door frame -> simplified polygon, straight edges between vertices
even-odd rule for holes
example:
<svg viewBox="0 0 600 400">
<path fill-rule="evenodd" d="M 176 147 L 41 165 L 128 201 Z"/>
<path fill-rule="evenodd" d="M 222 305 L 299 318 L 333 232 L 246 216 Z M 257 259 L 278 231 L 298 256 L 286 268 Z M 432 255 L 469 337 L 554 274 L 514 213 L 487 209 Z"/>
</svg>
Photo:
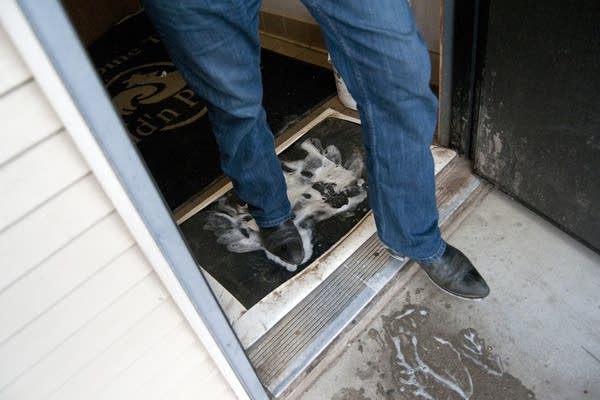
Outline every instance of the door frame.
<svg viewBox="0 0 600 400">
<path fill-rule="evenodd" d="M 489 0 L 443 0 L 442 34 L 440 46 L 440 52 L 442 56 L 442 65 L 440 69 L 440 79 L 441 85 L 440 102 L 445 107 L 440 110 L 440 130 L 443 134 L 444 144 L 468 158 L 473 160 L 473 150 L 476 139 L 476 131 L 478 116 L 480 85 L 483 72 Z"/>
<path fill-rule="evenodd" d="M 28 66 L 47 99 L 60 118 L 100 184 L 122 218 L 152 266 L 194 331 L 239 399 L 268 399 L 268 396 L 236 335 L 193 258 L 169 210 L 135 146 L 132 142 L 90 60 L 59 0 L 0 0 L 0 19 L 10 38 Z"/>
</svg>

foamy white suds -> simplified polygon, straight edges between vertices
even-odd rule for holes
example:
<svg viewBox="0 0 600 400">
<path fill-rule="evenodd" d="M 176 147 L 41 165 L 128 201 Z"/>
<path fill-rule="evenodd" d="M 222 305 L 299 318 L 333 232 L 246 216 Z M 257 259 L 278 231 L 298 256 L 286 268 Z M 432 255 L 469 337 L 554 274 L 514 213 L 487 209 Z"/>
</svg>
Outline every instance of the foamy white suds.
<svg viewBox="0 0 600 400">
<path fill-rule="evenodd" d="M 424 308 L 415 306 L 406 308 L 389 318 L 385 316 L 383 332 L 379 332 L 373 329 L 369 334 L 380 346 L 384 352 L 388 352 L 391 346 L 394 379 L 401 392 L 409 393 L 416 398 L 433 400 L 436 393 L 447 391 L 464 400 L 470 400 L 474 392 L 474 380 L 470 370 L 464 361 L 468 359 L 488 374 L 501 377 L 504 372 L 499 356 L 493 354 L 485 348 L 485 344 L 473 329 L 465 329 L 453 338 L 444 338 L 436 335 L 430 336 L 421 329 L 430 312 Z M 440 359 L 446 360 L 443 364 L 438 363 Z"/>
<path fill-rule="evenodd" d="M 304 159 L 283 163 L 285 177 L 288 189 L 288 196 L 295 216 L 294 221 L 302 237 L 305 254 L 303 264 L 312 257 L 313 250 L 312 237 L 315 224 L 339 214 L 353 211 L 367 197 L 367 188 L 363 178 L 364 162 L 357 148 L 343 164 L 340 150 L 332 145 L 323 148 L 319 140 L 312 138 L 304 141 L 300 147 L 308 153 Z M 287 263 L 264 249 L 261 243 L 257 225 L 250 215 L 246 206 L 233 206 L 223 197 L 218 203 L 218 211 L 211 211 L 204 229 L 213 231 L 219 244 L 224 245 L 230 252 L 241 253 L 263 250 L 268 258 L 290 271 L 295 271 L 298 266 Z"/>
</svg>

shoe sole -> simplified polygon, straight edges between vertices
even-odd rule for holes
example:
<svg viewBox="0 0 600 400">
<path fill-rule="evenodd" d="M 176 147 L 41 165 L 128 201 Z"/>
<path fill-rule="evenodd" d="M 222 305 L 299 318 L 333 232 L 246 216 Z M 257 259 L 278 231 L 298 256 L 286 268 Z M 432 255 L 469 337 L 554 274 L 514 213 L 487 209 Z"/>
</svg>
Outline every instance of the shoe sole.
<svg viewBox="0 0 600 400">
<path fill-rule="evenodd" d="M 450 295 L 455 298 L 462 300 L 473 301 L 477 302 L 483 300 L 487 295 L 483 297 L 467 297 L 453 292 L 445 288 L 433 280 L 427 271 L 423 268 L 416 262 L 415 262 L 419 267 L 426 275 L 427 277 L 434 285 L 445 293 Z M 390 252 L 388 252 L 392 258 L 400 261 L 404 261 L 408 258 L 404 257 L 399 257 L 395 255 Z"/>
<path fill-rule="evenodd" d="M 483 297 L 467 297 L 450 291 L 434 281 L 429 275 L 425 269 L 419 266 L 423 271 L 431 282 L 438 288 L 447 294 L 450 295 L 455 298 L 462 300 L 473 301 L 477 302 L 483 300 L 487 295 Z"/>
</svg>

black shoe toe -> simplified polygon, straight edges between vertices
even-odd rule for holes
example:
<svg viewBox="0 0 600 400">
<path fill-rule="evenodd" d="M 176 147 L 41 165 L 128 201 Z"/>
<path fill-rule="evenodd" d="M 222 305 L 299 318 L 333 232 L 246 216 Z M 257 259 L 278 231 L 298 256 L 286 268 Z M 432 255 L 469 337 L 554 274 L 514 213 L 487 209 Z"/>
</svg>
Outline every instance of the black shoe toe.
<svg viewBox="0 0 600 400">
<path fill-rule="evenodd" d="M 266 250 L 280 259 L 285 262 L 294 265 L 298 265 L 304 260 L 304 249 L 301 237 L 293 221 L 289 220 L 275 227 L 263 228 L 260 229 L 260 235 L 262 243 Z"/>
<path fill-rule="evenodd" d="M 457 249 L 447 244 L 446 250 L 440 259 L 430 263 L 419 263 L 431 279 L 437 286 L 451 294 L 460 297 L 470 299 L 480 299 L 486 297 L 490 292 L 489 287 L 485 281 L 467 257 Z"/>
</svg>

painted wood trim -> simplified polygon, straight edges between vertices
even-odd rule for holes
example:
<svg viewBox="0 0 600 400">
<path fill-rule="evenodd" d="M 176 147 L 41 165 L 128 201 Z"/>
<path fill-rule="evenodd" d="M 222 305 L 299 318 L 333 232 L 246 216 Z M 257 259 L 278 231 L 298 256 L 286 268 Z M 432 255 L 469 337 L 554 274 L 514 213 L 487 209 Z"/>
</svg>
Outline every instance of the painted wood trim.
<svg viewBox="0 0 600 400">
<path fill-rule="evenodd" d="M 199 272 L 192 257 L 143 165 L 114 110 L 91 66 L 80 44 L 59 3 L 55 1 L 40 3 L 33 1 L 0 0 L 0 20 L 51 104 L 65 125 L 77 146 L 152 266 L 194 331 L 237 396 L 242 399 L 267 399 L 266 393 L 206 282 Z M 125 187 L 122 182 L 123 170 L 118 177 L 113 167 L 114 157 L 109 161 L 93 131 L 93 124 L 101 113 L 104 128 L 129 159 L 139 177 L 134 187 Z M 145 220 L 138 209 L 140 203 L 133 204 L 137 192 L 149 197 L 146 201 L 154 204 L 156 213 L 152 221 Z M 81 100 L 71 96 L 76 91 L 87 90 L 97 107 L 99 113 L 83 113 Z M 70 66 L 57 56 L 56 51 L 76 60 L 76 64 Z M 169 260 L 165 251 L 168 247 L 181 249 L 169 254 Z M 52 39 L 61 43 L 61 47 L 48 43 Z M 41 41 L 51 50 L 47 55 Z M 56 70 L 55 65 L 61 66 L 64 70 Z M 34 22 L 38 33 L 34 32 L 32 26 Z M 65 69 L 70 69 L 71 75 L 66 75 Z M 173 268 L 176 265 L 180 267 L 176 272 Z M 53 21 L 53 26 L 49 27 L 49 21 Z M 50 30 L 40 32 L 43 27 Z"/>
</svg>

